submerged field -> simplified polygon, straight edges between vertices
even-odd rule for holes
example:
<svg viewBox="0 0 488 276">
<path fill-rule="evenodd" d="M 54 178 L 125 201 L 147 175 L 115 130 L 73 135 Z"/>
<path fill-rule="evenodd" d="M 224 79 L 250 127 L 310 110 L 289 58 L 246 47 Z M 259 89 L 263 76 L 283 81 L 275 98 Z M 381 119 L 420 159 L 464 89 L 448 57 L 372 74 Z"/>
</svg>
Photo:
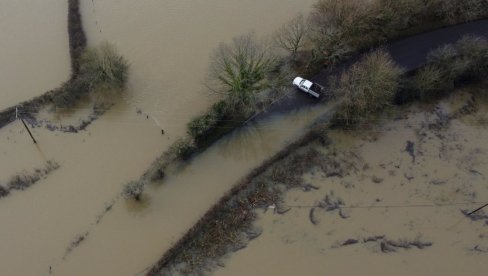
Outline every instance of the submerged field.
<svg viewBox="0 0 488 276">
<path fill-rule="evenodd" d="M 487 203 L 488 189 L 486 182 L 488 157 L 486 114 L 488 103 L 485 97 L 473 97 L 465 91 L 457 91 L 455 95 L 434 105 L 413 105 L 392 116 L 394 120 L 385 120 L 376 125 L 356 131 L 333 131 L 329 133 L 330 145 L 326 147 L 317 145 L 313 147 L 339 163 L 338 172 L 326 174 L 317 168 L 303 175 L 303 184 L 312 185 L 313 189 L 295 189 L 288 192 L 281 207 L 290 211 L 280 215 L 270 209 L 257 211 L 258 219 L 255 223 L 263 232 L 245 248 L 229 255 L 221 262 L 222 268 L 216 270 L 215 275 L 296 275 L 301 273 L 316 275 L 328 274 L 349 275 L 367 274 L 408 275 L 484 275 L 484 261 L 488 252 L 487 211 L 480 211 L 468 218 L 465 214 Z M 309 166 L 322 166 L 316 163 Z M 486 87 L 479 90 L 486 92 Z"/>
<path fill-rule="evenodd" d="M 144 275 L 168 252 L 204 217 L 218 224 L 218 218 L 205 216 L 238 183 L 242 183 L 264 163 L 274 168 L 283 163 L 267 161 L 284 152 L 295 154 L 292 145 L 311 129 L 312 123 L 329 119 L 340 100 L 288 110 L 298 106 L 295 102 L 264 118 L 245 124 L 184 163 L 175 163 L 161 171 L 165 179 L 151 180 L 135 201 L 121 196 L 125 183 L 139 179 L 160 155 L 186 134 L 188 121 L 208 109 L 218 98 L 205 87 L 210 54 L 219 43 L 231 41 L 236 35 L 255 32 L 257 37 L 267 37 L 300 11 L 307 15 L 314 1 L 278 0 L 246 1 L 233 0 L 181 1 L 80 0 L 82 23 L 70 17 L 70 40 L 77 26 L 83 26 L 90 48 L 108 41 L 130 64 L 126 89 L 115 99 L 94 93 L 77 101 L 71 109 L 55 107 L 49 103 L 19 111 L 18 116 L 26 121 L 37 143 L 33 144 L 24 124 L 18 119 L 0 129 L 0 234 L 2 238 L 0 275 Z M 482 95 L 487 89 L 478 87 L 461 90 L 439 103 L 413 105 L 389 112 L 388 118 L 352 131 L 322 130 L 320 139 L 304 146 L 314 158 L 298 158 L 300 175 L 294 175 L 294 163 L 273 171 L 272 178 L 290 182 L 271 187 L 272 204 L 264 199 L 259 207 L 250 203 L 248 217 L 258 216 L 253 228 L 253 242 L 240 243 L 235 235 L 224 259 L 212 259 L 208 268 L 203 260 L 197 272 L 222 275 L 358 274 L 368 270 L 372 274 L 479 274 L 488 249 L 487 211 L 468 217 L 467 213 L 488 201 L 488 186 L 483 182 L 487 174 L 486 115 L 488 100 Z M 0 55 L 0 110 L 60 86 L 71 75 L 66 24 L 67 1 L 16 2 L 0 0 L 0 36 L 4 50 Z M 274 78 L 284 77 L 287 84 L 291 61 L 287 58 L 280 61 L 287 64 Z M 84 85 L 92 89 L 90 80 L 61 91 L 83 93 Z M 281 88 L 277 80 L 280 93 L 299 93 L 291 87 Z M 223 233 L 210 242 L 217 245 L 228 233 Z M 194 259 L 204 260 L 203 256 L 195 254 Z M 328 62 L 321 60 L 319 66 L 327 66 Z M 179 270 L 182 263 L 171 263 Z"/>
<path fill-rule="evenodd" d="M 0 55 L 0 110 L 30 99 L 58 87 L 70 77 L 70 66 L 66 14 L 68 5 L 66 1 L 51 0 L 45 1 L 36 1 L 32 0 L 18 1 L 0 0 L 0 7 L 0 46 L 1 50 Z"/>
</svg>

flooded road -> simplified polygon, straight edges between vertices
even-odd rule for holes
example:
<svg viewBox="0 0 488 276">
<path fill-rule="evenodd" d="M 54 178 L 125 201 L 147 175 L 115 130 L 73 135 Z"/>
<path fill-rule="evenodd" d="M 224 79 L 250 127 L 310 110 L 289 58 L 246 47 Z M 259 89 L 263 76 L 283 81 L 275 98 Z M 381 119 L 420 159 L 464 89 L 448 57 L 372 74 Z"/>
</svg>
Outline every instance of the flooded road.
<svg viewBox="0 0 488 276">
<path fill-rule="evenodd" d="M 56 268 L 60 275 L 130 275 L 149 267 L 175 242 L 221 197 L 242 177 L 251 169 L 278 151 L 287 143 L 297 138 L 311 121 L 325 111 L 322 107 L 293 113 L 285 117 L 277 117 L 243 129 L 223 139 L 195 159 L 184 170 L 173 175 L 168 175 L 162 185 L 148 188 L 145 201 L 142 205 L 135 205 L 125 200 L 118 201 L 102 221 L 90 233 L 87 240 L 76 249 Z M 115 259 L 119 261 L 117 265 L 106 265 Z"/>
<path fill-rule="evenodd" d="M 32 0 L 17 1 L 5 0 L 0 0 L 0 110 L 40 95 L 59 86 L 70 77 L 70 64 L 68 44 L 67 21 L 67 1 L 59 0 L 48 0 L 44 1 Z"/>
<path fill-rule="evenodd" d="M 222 1 L 201 2 L 189 1 L 82 1 L 82 13 L 90 46 L 106 39 L 114 43 L 118 49 L 131 63 L 129 86 L 125 99 L 81 132 L 76 134 L 50 131 L 44 128 L 33 128 L 33 134 L 40 143 L 34 146 L 19 121 L 0 129 L 0 185 L 4 185 L 11 176 L 24 170 L 30 172 L 44 165 L 47 160 L 54 160 L 61 166 L 25 191 L 13 191 L 10 196 L 0 199 L 0 236 L 8 237 L 0 249 L 1 258 L 0 275 L 43 275 L 51 272 L 55 275 L 131 275 L 154 263 L 224 192 L 251 168 L 280 149 L 283 145 L 301 133 L 301 129 L 317 115 L 318 110 L 305 110 L 285 118 L 271 118 L 257 126 L 244 129 L 219 142 L 182 172 L 172 176 L 160 187 L 147 187 L 147 205 L 134 206 L 118 198 L 124 183 L 138 178 L 160 154 L 185 133 L 185 126 L 191 117 L 197 115 L 213 102 L 202 85 L 211 51 L 220 41 L 228 41 L 234 36 L 253 30 L 259 35 L 264 35 L 277 28 L 298 11 L 306 12 L 313 1 Z M 86 109 L 75 112 L 72 118 L 57 117 L 55 124 L 65 125 L 86 114 Z M 66 36 L 66 75 L 70 75 Z M 137 107 L 151 115 L 151 120 L 136 112 Z M 78 247 L 70 248 L 81 237 L 85 237 Z M 160 126 L 165 129 L 165 135 L 161 137 Z M 67 16 L 64 6 L 63 19 Z"/>
</svg>

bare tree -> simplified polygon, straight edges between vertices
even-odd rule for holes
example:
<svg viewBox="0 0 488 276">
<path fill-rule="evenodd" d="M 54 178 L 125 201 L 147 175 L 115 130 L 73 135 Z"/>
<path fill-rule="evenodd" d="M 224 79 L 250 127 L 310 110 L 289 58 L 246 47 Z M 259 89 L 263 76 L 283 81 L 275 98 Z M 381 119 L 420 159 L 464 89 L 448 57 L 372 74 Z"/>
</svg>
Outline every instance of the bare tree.
<svg viewBox="0 0 488 276">
<path fill-rule="evenodd" d="M 225 96 L 230 108 L 234 111 L 247 112 L 255 108 L 256 100 L 256 93 L 267 86 L 266 80 L 266 76 L 272 69 L 275 59 L 271 54 L 268 46 L 257 42 L 254 34 L 251 33 L 234 38 L 231 44 L 221 43 L 214 52 L 211 60 L 209 78 L 207 85 L 212 91 L 223 94 Z"/>
<path fill-rule="evenodd" d="M 303 15 L 304 14 L 299 14 L 283 26 L 275 33 L 274 40 L 277 45 L 282 48 L 294 55 L 304 46 L 306 36 L 308 29 L 308 25 Z"/>
</svg>

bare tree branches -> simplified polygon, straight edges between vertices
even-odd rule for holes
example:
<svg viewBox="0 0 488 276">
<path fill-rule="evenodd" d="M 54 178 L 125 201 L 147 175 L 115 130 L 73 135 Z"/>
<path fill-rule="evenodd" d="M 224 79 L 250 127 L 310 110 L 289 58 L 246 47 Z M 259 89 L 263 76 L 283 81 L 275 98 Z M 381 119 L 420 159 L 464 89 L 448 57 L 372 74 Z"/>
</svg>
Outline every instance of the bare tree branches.
<svg viewBox="0 0 488 276">
<path fill-rule="evenodd" d="M 283 26 L 275 33 L 274 40 L 277 45 L 287 51 L 294 55 L 304 46 L 305 42 L 306 35 L 308 30 L 308 25 L 303 15 L 299 14 Z"/>
</svg>

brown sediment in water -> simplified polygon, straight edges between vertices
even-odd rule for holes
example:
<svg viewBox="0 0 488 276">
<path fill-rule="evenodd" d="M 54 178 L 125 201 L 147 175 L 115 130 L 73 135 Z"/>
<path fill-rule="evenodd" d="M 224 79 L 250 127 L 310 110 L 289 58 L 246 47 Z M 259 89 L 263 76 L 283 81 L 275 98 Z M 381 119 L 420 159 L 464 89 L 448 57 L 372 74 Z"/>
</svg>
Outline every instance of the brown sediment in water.
<svg viewBox="0 0 488 276">
<path fill-rule="evenodd" d="M 181 239 L 168 250 L 164 254 L 157 263 L 148 273 L 148 275 L 157 275 L 164 267 L 180 258 L 185 258 L 181 255 L 187 247 L 191 247 L 195 240 L 201 235 L 211 234 L 205 238 L 211 238 L 206 242 L 210 242 L 219 247 L 216 251 L 221 251 L 223 247 L 227 246 L 229 239 L 229 235 L 236 235 L 237 232 L 241 232 L 241 227 L 246 228 L 254 217 L 252 211 L 253 207 L 269 205 L 275 203 L 279 200 L 279 192 L 276 190 L 267 190 L 267 185 L 256 184 L 258 186 L 249 188 L 250 183 L 269 169 L 277 162 L 284 160 L 293 152 L 304 146 L 317 138 L 317 133 L 314 131 L 309 131 L 296 141 L 288 145 L 278 153 L 265 161 L 258 167 L 245 176 L 241 181 L 230 190 L 202 216 L 194 226 L 189 230 L 185 234 Z M 220 243 L 214 241 L 215 233 L 219 233 Z M 245 202 L 234 202 L 237 197 L 241 197 L 247 204 L 242 204 Z M 224 227 L 221 221 L 225 224 L 225 229 L 216 230 L 211 228 Z M 202 243 L 200 245 L 205 247 L 211 243 Z M 305 155 L 307 158 L 311 157 L 312 152 Z M 229 230 L 234 228 L 234 232 Z"/>
<path fill-rule="evenodd" d="M 68 27 L 69 45 L 72 73 L 69 81 L 58 88 L 45 92 L 45 93 L 30 100 L 23 102 L 0 111 L 0 128 L 1 128 L 17 119 L 17 111 L 24 113 L 34 113 L 40 110 L 41 107 L 52 102 L 53 98 L 61 92 L 64 86 L 77 77 L 79 70 L 79 61 L 82 53 L 86 46 L 86 37 L 82 27 L 82 19 L 79 10 L 79 0 L 68 0 Z"/>
<path fill-rule="evenodd" d="M 346 177 L 330 177 L 316 172 L 304 175 L 304 179 L 326 190 L 333 190 L 345 200 L 345 206 L 341 207 L 349 212 L 349 218 L 343 218 L 323 210 L 315 214 L 320 221 L 318 225 L 306 224 L 307 209 L 299 206 L 313 205 L 324 192 L 304 193 L 295 189 L 287 192 L 284 204 L 296 206 L 285 216 L 276 216 L 260 212 L 256 224 L 263 229 L 263 234 L 244 249 L 229 256 L 214 275 L 268 275 L 272 274 L 295 275 L 299 271 L 309 274 L 341 274 L 354 275 L 365 273 L 379 275 L 485 275 L 484 262 L 488 241 L 486 221 L 486 211 L 467 217 L 467 213 L 482 205 L 488 195 L 485 183 L 487 156 L 487 147 L 485 142 L 487 136 L 486 119 L 486 101 L 476 97 L 476 106 L 480 110 L 453 116 L 470 104 L 470 94 L 463 93 L 449 97 L 425 111 L 426 106 L 410 106 L 401 119 L 385 122 L 376 131 L 375 137 L 357 132 L 341 132 L 331 133 L 332 144 L 340 151 L 355 151 L 364 161 L 357 164 L 365 168 Z M 416 162 L 412 164 L 410 155 L 404 149 L 407 140 L 415 142 Z M 445 115 L 452 118 L 443 125 L 439 119 Z M 373 176 L 379 176 L 385 180 L 379 184 L 373 181 Z"/>
<path fill-rule="evenodd" d="M 103 40 L 113 41 L 121 51 L 135 45 L 137 51 L 123 53 L 134 65 L 138 64 L 152 72 L 146 76 L 147 70 L 134 77 L 131 91 L 148 103 L 168 94 L 171 98 L 167 105 L 176 106 L 182 111 L 175 115 L 162 105 L 154 115 L 166 129 L 163 137 L 154 121 L 136 112 L 138 109 L 120 102 L 82 132 L 75 135 L 38 128 L 32 130 L 46 156 L 57 160 L 62 168 L 23 193 L 15 193 L 0 202 L 3 225 L 1 233 L 10 237 L 3 245 L 5 263 L 0 270 L 7 275 L 23 274 L 28 275 L 47 274 L 48 266 L 52 266 L 53 274 L 66 275 L 130 275 L 155 262 L 162 252 L 187 229 L 241 176 L 254 166 L 254 157 L 260 161 L 278 150 L 292 129 L 284 120 L 271 125 L 281 130 L 259 130 L 252 143 L 246 139 L 253 131 L 237 139 L 209 150 L 205 160 L 183 172 L 184 180 L 147 187 L 146 195 L 151 203 L 143 209 L 129 205 L 120 199 L 98 225 L 99 216 L 106 203 L 121 191 L 121 185 L 140 176 L 144 169 L 177 137 L 183 135 L 186 121 L 179 121 L 197 114 L 193 101 L 198 98 L 197 107 L 207 95 L 192 87 L 201 85 L 197 79 L 206 72 L 194 69 L 206 66 L 209 51 L 219 42 L 264 23 L 249 24 L 249 17 L 256 14 L 237 12 L 229 1 L 215 0 L 223 5 L 226 12 L 215 12 L 209 3 L 195 4 L 182 1 L 140 2 L 126 1 L 136 8 L 157 6 L 158 13 L 134 13 L 132 9 L 123 7 L 122 1 L 95 1 L 103 33 Z M 2 168 L 2 175 L 10 175 L 24 168 L 38 167 L 40 163 L 32 161 L 37 153 L 17 121 L 1 130 L 3 160 L 14 160 Z M 198 26 L 183 30 L 188 20 L 201 26 L 205 16 L 195 18 L 192 11 L 179 24 L 162 24 L 160 19 L 175 16 L 182 19 L 180 9 L 198 11 L 202 8 L 213 16 L 208 21 L 224 23 L 229 14 L 238 22 L 239 30 L 226 25 L 216 38 L 203 38 L 207 43 L 188 45 L 175 45 L 170 49 L 159 44 L 168 37 L 164 32 L 185 33 L 185 39 L 202 40 Z M 301 7 L 308 8 L 303 2 L 267 0 L 258 6 L 236 0 L 251 11 L 271 13 L 265 25 L 271 30 Z M 169 55 L 179 57 L 165 52 L 182 48 L 192 51 L 195 47 L 204 54 L 190 54 L 190 61 L 183 59 L 179 75 L 193 75 L 183 80 L 184 84 L 176 89 L 163 89 L 155 88 L 151 96 L 147 96 L 147 85 L 151 88 L 165 82 L 166 71 L 176 71 Z M 130 25 L 145 30 L 157 25 L 154 39 L 138 39 L 140 31 L 128 28 L 124 25 L 109 25 L 106 21 L 130 18 Z M 76 111 L 52 120 L 62 125 L 73 124 L 82 111 Z M 90 233 L 66 258 L 62 259 L 67 248 L 77 236 L 86 232 Z M 111 37 L 110 26 L 123 31 L 124 42 Z M 245 161 L 234 162 L 223 172 L 214 165 L 238 159 Z M 147 55 L 153 48 L 163 48 L 148 60 Z M 83 12 L 84 21 L 92 22 L 90 15 Z M 183 204 L 180 199 L 189 197 L 192 204 Z M 27 267 L 21 263 L 27 258 L 32 260 Z M 121 17 L 116 15 L 121 11 L 132 15 Z M 206 176 L 207 171 L 215 172 L 213 178 Z M 25 227 L 24 218 L 29 218 L 29 227 Z M 91 1 L 80 1 L 82 5 L 91 5 Z M 138 252 L 137 258 L 125 252 Z M 108 6 L 108 13 L 103 12 L 103 5 Z M 115 259 L 119 264 L 109 266 Z M 169 193 L 178 199 L 167 198 Z M 200 29 L 213 29 L 206 25 Z M 87 32 L 90 41 L 93 34 Z M 233 148 L 236 142 L 241 148 Z M 142 72 L 134 66 L 133 71 Z M 187 97 L 192 101 L 181 101 Z M 13 217 L 10 210 L 16 210 Z M 259 27 L 258 32 L 266 33 Z M 147 237 L 141 242 L 140 236 Z M 196 176 L 191 173 L 199 170 Z M 211 185 L 220 182 L 218 187 Z M 170 23 L 178 19 L 171 18 Z"/>
<path fill-rule="evenodd" d="M 266 207 L 271 204 L 282 205 L 284 209 L 288 206 L 281 201 L 281 193 L 287 189 L 258 189 L 256 185 L 252 187 L 251 183 L 268 169 L 281 164 L 281 160 L 290 158 L 296 150 L 302 148 L 318 137 L 314 136 L 306 136 L 263 164 L 260 168 L 256 169 L 235 187 L 210 210 L 174 247 L 169 250 L 151 270 L 147 275 L 157 275 L 174 272 L 170 269 L 178 268 L 185 273 L 196 271 L 203 272 L 218 266 L 226 266 L 220 261 L 221 257 L 231 252 L 247 246 L 247 241 L 253 237 L 246 239 L 233 238 L 246 233 L 253 228 L 252 223 L 256 217 L 256 208 Z M 357 154 L 353 153 L 352 157 L 344 158 L 339 162 L 340 166 L 335 166 L 336 159 L 325 159 L 327 164 L 333 165 L 327 169 L 320 168 L 326 180 L 331 177 L 340 179 L 350 174 L 354 175 L 369 167 L 364 164 L 353 162 Z M 417 238 L 407 239 L 399 239 L 395 236 L 386 238 L 384 237 L 377 241 L 383 252 L 394 251 L 398 248 L 414 248 L 423 249 L 432 246 L 432 241 Z M 467 101 L 453 112 L 446 114 L 450 120 L 456 120 L 475 111 L 473 97 L 467 97 Z M 388 177 L 384 175 L 380 177 L 373 175 L 370 180 L 377 185 L 388 182 Z M 342 205 L 337 206 L 341 219 L 348 219 L 350 214 L 341 213 Z M 326 175 L 341 166 L 349 168 L 328 176 Z M 306 162 L 310 169 L 318 165 L 313 163 L 317 158 L 310 158 L 310 163 Z M 429 128 L 435 131 L 435 125 L 441 126 L 442 122 L 434 121 Z M 346 239 L 342 244 L 355 244 L 355 238 Z M 367 141 L 374 143 L 378 138 L 366 137 Z M 320 220 L 314 219 L 316 225 L 321 226 Z M 300 185 L 289 185 L 287 188 L 300 187 Z M 475 245 L 474 250 L 485 247 Z M 235 217 L 242 218 L 235 222 Z M 237 270 L 229 270 L 236 274 Z M 313 185 L 320 186 L 313 181 Z M 317 203 L 315 207 L 321 207 Z M 222 230 L 232 230 L 227 232 Z M 255 200 L 258 198 L 263 201 Z"/>
</svg>

